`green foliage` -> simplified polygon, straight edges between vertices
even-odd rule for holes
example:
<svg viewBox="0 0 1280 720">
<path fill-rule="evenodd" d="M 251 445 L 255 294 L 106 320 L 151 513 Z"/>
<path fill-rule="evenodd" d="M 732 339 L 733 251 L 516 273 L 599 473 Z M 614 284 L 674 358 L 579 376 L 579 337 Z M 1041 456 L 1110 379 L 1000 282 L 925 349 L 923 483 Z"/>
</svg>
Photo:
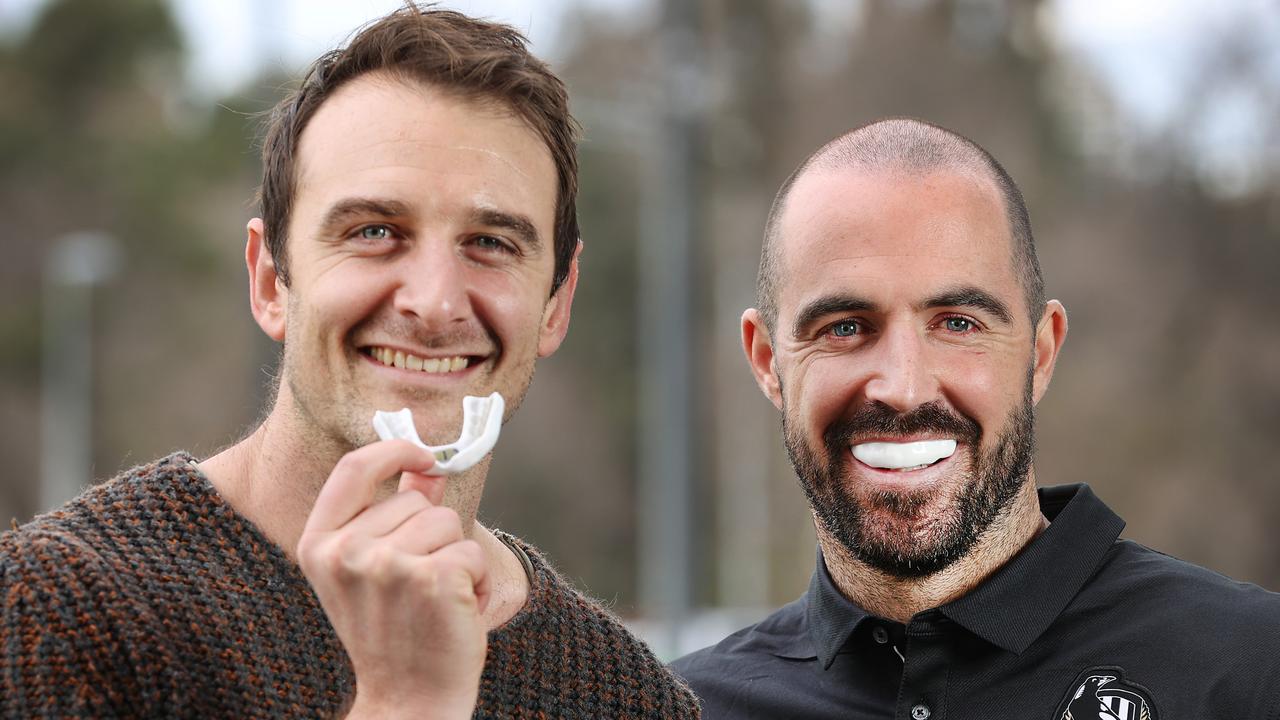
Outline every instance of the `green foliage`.
<svg viewBox="0 0 1280 720">
<path fill-rule="evenodd" d="M 0 182 L 37 198 L 36 204 L 0 201 L 13 225 L 38 237 L 91 226 L 117 235 L 132 258 L 141 258 L 159 270 L 204 273 L 213 262 L 198 224 L 191 222 L 191 199 L 232 178 L 243 177 L 254 164 L 246 148 L 247 132 L 237 117 L 228 124 L 226 111 L 217 111 L 206 123 L 199 116 L 214 110 L 192 108 L 182 85 L 183 45 L 167 3 L 160 0 L 101 1 L 97 0 L 58 0 L 49 4 L 23 40 L 4 56 L 0 71 L 10 99 L 0 106 L 0 156 L 6 160 Z M 38 262 L 38 253 L 31 253 L 22 264 L 30 267 Z"/>
<path fill-rule="evenodd" d="M 86 120 L 83 115 L 96 109 L 104 96 L 119 92 L 128 92 L 137 82 L 140 69 L 146 66 L 180 68 L 183 47 L 167 3 L 162 0 L 128 0 L 113 2 L 97 0 L 54 0 L 43 12 L 17 54 L 39 90 L 37 99 L 51 120 L 64 127 Z"/>
</svg>

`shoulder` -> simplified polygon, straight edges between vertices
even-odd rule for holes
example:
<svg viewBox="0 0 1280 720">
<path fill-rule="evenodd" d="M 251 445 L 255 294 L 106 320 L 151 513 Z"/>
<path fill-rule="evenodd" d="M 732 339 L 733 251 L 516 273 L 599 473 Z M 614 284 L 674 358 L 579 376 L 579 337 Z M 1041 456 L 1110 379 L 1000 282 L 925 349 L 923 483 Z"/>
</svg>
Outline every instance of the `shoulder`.
<svg viewBox="0 0 1280 720">
<path fill-rule="evenodd" d="M 140 614 L 120 582 L 120 573 L 128 569 L 114 566 L 82 538 L 69 531 L 46 527 L 8 532 L 0 541 L 0 645 L 6 649 L 0 656 L 0 716 L 18 716 L 39 714 L 108 717 L 142 701 L 132 690 L 132 671 L 120 665 L 135 650 L 138 632 L 127 632 L 125 627 L 138 622 Z"/>
<path fill-rule="evenodd" d="M 802 597 L 777 610 L 758 622 L 739 629 L 713 645 L 691 653 L 671 663 L 674 669 L 687 678 L 722 675 L 728 672 L 739 676 L 744 669 L 770 663 L 774 658 L 806 659 L 816 657 L 806 634 L 805 615 L 807 599 Z"/>
<path fill-rule="evenodd" d="M 153 534 L 156 509 L 165 503 L 165 477 L 186 456 L 173 456 L 131 470 L 88 490 L 64 506 L 0 535 L 0 660 L 1 715 L 39 714 L 111 717 L 121 708 L 142 707 L 137 683 L 148 682 L 153 690 L 170 671 L 165 631 L 146 599 L 148 555 L 165 541 Z M 155 661 L 149 673 L 138 660 Z"/>
<path fill-rule="evenodd" d="M 718 675 L 725 672 L 727 667 L 736 667 L 735 674 L 747 667 L 767 662 L 774 657 L 803 659 L 815 657 L 806 634 L 804 619 L 806 599 L 802 597 L 777 610 L 758 622 L 739 629 L 713 645 L 686 655 L 673 662 L 672 667 L 686 677 L 704 674 Z"/>
<path fill-rule="evenodd" d="M 696 700 L 687 686 L 666 668 L 647 645 L 624 626 L 620 619 L 599 603 L 570 585 L 534 547 L 509 535 L 499 534 L 502 540 L 527 555 L 531 572 L 531 585 L 528 603 L 509 623 L 491 633 L 489 659 L 484 674 L 503 678 L 502 684 L 510 684 L 516 676 L 522 683 L 541 684 L 529 690 L 543 697 L 546 705 L 568 715 L 600 716 L 686 718 L 698 716 Z M 593 706 L 596 697 L 608 705 Z"/>
<path fill-rule="evenodd" d="M 1209 622 L 1218 630 L 1239 626 L 1251 626 L 1264 619 L 1279 627 L 1274 621 L 1280 617 L 1280 595 L 1253 584 L 1236 580 L 1206 568 L 1178 559 L 1129 540 L 1119 540 L 1109 551 L 1092 583 L 1092 591 L 1111 596 L 1122 596 L 1138 608 L 1164 616 L 1194 616 L 1198 623 Z"/>
<path fill-rule="evenodd" d="M 110 580 L 110 569 L 90 544 L 70 530 L 48 523 L 33 527 L 29 525 L 0 535 L 0 584 L 5 590 L 5 606 L 10 607 L 25 595 L 33 592 L 61 594 L 72 589 L 66 583 L 78 584 L 79 577 L 91 582 L 93 577 Z"/>
<path fill-rule="evenodd" d="M 1141 684 L 1166 713 L 1188 717 L 1269 717 L 1280 708 L 1280 655 L 1280 595 L 1126 540 L 1115 541 L 1086 585 L 1079 591 L 1033 650 L 1023 654 L 1042 666 L 1118 670 L 1124 682 Z"/>
<path fill-rule="evenodd" d="M 1092 579 L 1067 608 L 1063 615 L 1064 627 L 1102 632 L 1114 642 L 1144 648 L 1163 657 L 1177 657 L 1199 677 L 1217 676 L 1255 679 L 1260 683 L 1280 682 L 1280 661 L 1275 650 L 1280 647 L 1280 595 L 1250 583 L 1238 581 L 1213 571 L 1164 554 L 1128 540 L 1116 541 Z"/>
<path fill-rule="evenodd" d="M 103 536 L 110 533 L 109 527 L 94 510 L 101 504 L 112 503 L 111 488 L 98 487 L 90 490 L 61 508 L 39 516 L 28 523 L 0 535 L 0 582 L 8 589 L 21 586 L 53 593 L 67 593 L 79 585 L 110 581 L 129 573 L 128 563 L 112 563 L 104 552 Z"/>
<path fill-rule="evenodd" d="M 741 704 L 743 698 L 757 695 L 762 688 L 771 687 L 793 667 L 808 664 L 796 661 L 814 660 L 815 655 L 808 637 L 805 622 L 806 597 L 801 597 L 758 622 L 736 631 L 715 644 L 681 657 L 671 664 L 672 669 L 690 685 L 701 700 L 704 717 L 733 717 L 748 712 Z"/>
<path fill-rule="evenodd" d="M 136 558 L 127 557 L 147 543 L 164 544 L 153 535 L 164 507 L 173 505 L 175 478 L 190 459 L 185 453 L 175 455 L 130 469 L 114 478 L 88 489 L 66 504 L 0 536 L 0 563 L 11 577 L 43 577 L 47 574 L 80 576 L 98 570 L 111 572 L 114 577 L 127 577 L 135 570 Z"/>
<path fill-rule="evenodd" d="M 49 637 L 78 634 L 86 630 L 84 623 L 94 616 L 123 602 L 126 595 L 121 581 L 131 570 L 124 564 L 110 561 L 90 542 L 72 530 L 46 522 L 35 526 L 28 526 L 0 535 L 0 602 L 5 618 L 5 626 L 0 632 L 9 632 L 18 627 L 45 627 L 56 631 Z"/>
<path fill-rule="evenodd" d="M 599 603 L 578 590 L 562 576 L 539 550 L 522 539 L 501 531 L 494 531 L 495 535 L 518 555 L 529 577 L 530 586 L 527 604 L 505 628 L 516 627 L 531 623 L 552 622 L 565 622 L 578 623 L 575 627 L 586 630 L 599 624 L 599 629 L 607 631 L 623 628 L 621 621 Z"/>
</svg>

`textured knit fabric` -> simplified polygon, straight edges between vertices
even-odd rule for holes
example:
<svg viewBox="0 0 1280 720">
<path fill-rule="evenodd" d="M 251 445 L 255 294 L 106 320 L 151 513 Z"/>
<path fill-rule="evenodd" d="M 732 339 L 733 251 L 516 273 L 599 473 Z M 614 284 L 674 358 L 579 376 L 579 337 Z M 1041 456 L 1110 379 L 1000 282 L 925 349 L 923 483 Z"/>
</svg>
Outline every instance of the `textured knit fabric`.
<svg viewBox="0 0 1280 720">
<path fill-rule="evenodd" d="M 353 696 L 355 682 L 349 660 L 306 579 L 286 555 L 224 501 L 184 453 L 136 469 L 88 491 L 67 505 L 0 537 L 0 715 L 6 718 L 223 717 L 332 717 L 341 713 Z M 510 622 L 491 633 L 476 718 L 696 718 L 696 702 L 690 692 L 607 612 L 572 589 L 533 548 L 506 537 L 527 553 L 533 570 L 528 604 Z"/>
</svg>

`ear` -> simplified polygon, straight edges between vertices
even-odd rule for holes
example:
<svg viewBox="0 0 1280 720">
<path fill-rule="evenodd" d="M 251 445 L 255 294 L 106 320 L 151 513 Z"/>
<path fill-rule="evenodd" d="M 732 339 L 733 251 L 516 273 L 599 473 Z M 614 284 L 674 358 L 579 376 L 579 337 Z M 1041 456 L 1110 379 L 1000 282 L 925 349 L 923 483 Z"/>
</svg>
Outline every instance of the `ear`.
<svg viewBox="0 0 1280 720">
<path fill-rule="evenodd" d="M 578 279 L 579 261 L 583 246 L 579 239 L 570 264 L 568 273 L 560 286 L 547 302 L 544 308 L 539 336 L 538 357 L 548 357 L 558 349 L 567 333 L 571 311 L 571 307 Z"/>
<path fill-rule="evenodd" d="M 249 278 L 249 288 L 251 311 L 257 323 L 266 334 L 277 342 L 283 342 L 285 335 L 288 289 L 278 275 L 274 260 L 265 244 L 264 226 L 261 218 L 254 218 L 247 224 L 247 238 L 245 257 Z"/>
<path fill-rule="evenodd" d="M 782 409 L 781 385 L 776 372 L 774 353 L 769 332 L 757 309 L 752 308 L 745 311 L 741 319 L 743 345 L 747 360 L 758 385 L 766 397 L 780 410 Z"/>
<path fill-rule="evenodd" d="M 1034 349 L 1033 390 L 1033 400 L 1037 405 L 1048 389 L 1058 354 L 1064 344 L 1068 329 L 1067 315 L 1064 307 L 1058 300 L 1050 300 L 1046 305 L 1036 330 Z"/>
</svg>

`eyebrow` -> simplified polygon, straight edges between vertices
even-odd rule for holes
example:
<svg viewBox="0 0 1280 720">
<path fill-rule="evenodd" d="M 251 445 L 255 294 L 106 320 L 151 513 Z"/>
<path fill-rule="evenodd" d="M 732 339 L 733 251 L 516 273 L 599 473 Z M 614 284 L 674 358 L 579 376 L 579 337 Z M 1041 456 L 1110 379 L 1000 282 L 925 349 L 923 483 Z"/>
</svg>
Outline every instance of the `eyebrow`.
<svg viewBox="0 0 1280 720">
<path fill-rule="evenodd" d="M 797 315 L 792 330 L 793 336 L 800 338 L 811 324 L 827 315 L 856 312 L 875 312 L 879 309 L 876 303 L 861 296 L 837 293 L 819 297 L 805 305 Z M 945 307 L 968 307 L 982 310 L 992 315 L 1005 324 L 1012 324 L 1012 314 L 1007 305 L 989 293 L 973 286 L 964 286 L 942 291 L 919 304 L 918 309 Z"/>
<path fill-rule="evenodd" d="M 1006 324 L 1012 324 L 1013 316 L 1008 306 L 991 294 L 974 286 L 964 286 L 946 290 L 927 299 L 919 306 L 923 308 L 950 307 L 968 307 L 983 310 Z"/>
<path fill-rule="evenodd" d="M 542 243 L 536 227 L 530 219 L 525 216 L 506 212 L 490 208 L 477 208 L 471 212 L 470 221 L 475 224 L 506 230 L 513 234 L 532 251 L 536 252 L 541 249 Z"/>
<path fill-rule="evenodd" d="M 830 314 L 838 313 L 875 311 L 878 307 L 872 301 L 858 296 L 846 294 L 832 294 L 819 297 L 808 303 L 798 313 L 794 322 L 792 332 L 794 337 L 801 337 L 808 326 L 817 320 Z"/>
<path fill-rule="evenodd" d="M 322 226 L 326 230 L 336 229 L 355 219 L 371 217 L 392 218 L 403 218 L 412 215 L 409 205 L 398 200 L 371 198 L 347 198 L 335 203 L 325 215 Z M 536 251 L 542 247 L 541 239 L 533 222 L 525 216 L 488 208 L 479 208 L 472 211 L 469 219 L 470 223 L 506 230 L 512 233 L 531 250 Z"/>
<path fill-rule="evenodd" d="M 339 201 L 330 207 L 323 220 L 322 227 L 326 230 L 332 230 L 338 228 L 354 219 L 373 216 L 387 218 L 405 217 L 411 214 L 407 204 L 399 201 L 393 200 L 369 198 L 348 198 Z"/>
</svg>

